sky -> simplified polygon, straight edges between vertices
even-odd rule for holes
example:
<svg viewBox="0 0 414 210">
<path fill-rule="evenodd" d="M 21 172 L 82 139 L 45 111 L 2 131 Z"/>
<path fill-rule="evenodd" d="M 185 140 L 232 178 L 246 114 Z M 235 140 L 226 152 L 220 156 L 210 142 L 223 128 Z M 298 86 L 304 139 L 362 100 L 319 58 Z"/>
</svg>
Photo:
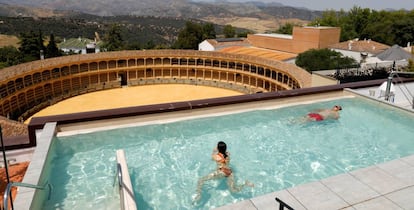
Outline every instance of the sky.
<svg viewBox="0 0 414 210">
<path fill-rule="evenodd" d="M 364 8 L 368 8 L 376 10 L 380 10 L 393 9 L 397 10 L 402 9 L 410 10 L 414 9 L 414 0 L 257 0 L 264 2 L 276 2 L 281 3 L 287 6 L 304 7 L 313 10 L 320 10 L 324 11 L 328 9 L 340 10 L 341 9 L 347 10 L 351 9 L 354 5 Z M 227 0 L 230 1 L 240 1 L 238 2 L 253 1 L 251 0 Z"/>
</svg>

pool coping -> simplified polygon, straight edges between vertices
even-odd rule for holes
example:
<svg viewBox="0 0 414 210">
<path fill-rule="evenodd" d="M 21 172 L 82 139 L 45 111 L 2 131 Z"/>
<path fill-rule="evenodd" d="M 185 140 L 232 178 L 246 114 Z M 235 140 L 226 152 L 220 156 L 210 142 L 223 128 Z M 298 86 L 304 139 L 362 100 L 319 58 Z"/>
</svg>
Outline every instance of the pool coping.
<svg viewBox="0 0 414 210">
<path fill-rule="evenodd" d="M 33 185 L 44 186 L 47 184 L 47 180 L 44 182 L 40 179 L 44 171 L 50 147 L 53 139 L 56 135 L 56 131 L 57 122 L 50 122 L 46 123 L 43 129 L 35 131 L 38 138 L 38 145 L 33 152 L 32 159 L 27 169 L 24 177 L 21 183 L 31 184 Z M 16 197 L 13 203 L 14 209 L 41 209 L 41 203 L 37 202 L 33 202 L 34 195 L 40 191 L 33 188 L 18 187 Z"/>
</svg>

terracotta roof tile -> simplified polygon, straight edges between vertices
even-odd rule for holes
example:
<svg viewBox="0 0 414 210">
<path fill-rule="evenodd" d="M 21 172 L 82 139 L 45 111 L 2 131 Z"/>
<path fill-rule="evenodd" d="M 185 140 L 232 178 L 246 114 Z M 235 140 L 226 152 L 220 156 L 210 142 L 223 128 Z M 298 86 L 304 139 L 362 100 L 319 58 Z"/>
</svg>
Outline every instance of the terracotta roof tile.
<svg viewBox="0 0 414 210">
<path fill-rule="evenodd" d="M 238 46 L 233 46 L 225 48 L 224 48 L 218 51 L 223 52 L 235 54 L 240 54 L 256 56 L 264 58 L 268 58 L 277 60 L 282 61 L 297 57 L 297 54 L 290 53 L 272 50 L 254 47 Z"/>
<path fill-rule="evenodd" d="M 329 48 L 345 50 L 353 51 L 358 52 L 366 52 L 372 54 L 377 54 L 389 48 L 390 48 L 390 46 L 377 42 L 370 40 L 351 40 L 343 42 L 342 42 L 335 44 L 329 46 Z"/>
</svg>

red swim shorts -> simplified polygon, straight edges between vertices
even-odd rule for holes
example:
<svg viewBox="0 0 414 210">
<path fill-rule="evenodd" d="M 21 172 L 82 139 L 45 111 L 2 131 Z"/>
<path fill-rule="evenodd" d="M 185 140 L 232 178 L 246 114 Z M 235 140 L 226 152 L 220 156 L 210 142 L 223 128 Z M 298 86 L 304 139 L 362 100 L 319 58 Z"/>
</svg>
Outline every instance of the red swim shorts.
<svg viewBox="0 0 414 210">
<path fill-rule="evenodd" d="M 323 116 L 317 113 L 310 113 L 309 112 L 308 117 L 316 121 L 322 121 L 323 120 Z"/>
</svg>

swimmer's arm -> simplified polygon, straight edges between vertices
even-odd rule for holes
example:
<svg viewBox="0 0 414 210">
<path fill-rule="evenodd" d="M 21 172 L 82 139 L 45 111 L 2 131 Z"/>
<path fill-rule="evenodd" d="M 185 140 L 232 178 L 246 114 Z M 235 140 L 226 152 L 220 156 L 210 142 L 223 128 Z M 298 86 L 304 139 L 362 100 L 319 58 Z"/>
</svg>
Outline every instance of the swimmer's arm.
<svg viewBox="0 0 414 210">
<path fill-rule="evenodd" d="M 217 157 L 216 158 L 217 152 L 217 148 L 214 148 L 212 152 L 211 156 L 214 161 L 216 161 Z"/>
<path fill-rule="evenodd" d="M 311 113 L 317 113 L 325 111 L 327 109 L 314 109 L 316 110 L 312 110 Z"/>
</svg>

